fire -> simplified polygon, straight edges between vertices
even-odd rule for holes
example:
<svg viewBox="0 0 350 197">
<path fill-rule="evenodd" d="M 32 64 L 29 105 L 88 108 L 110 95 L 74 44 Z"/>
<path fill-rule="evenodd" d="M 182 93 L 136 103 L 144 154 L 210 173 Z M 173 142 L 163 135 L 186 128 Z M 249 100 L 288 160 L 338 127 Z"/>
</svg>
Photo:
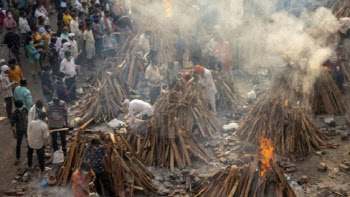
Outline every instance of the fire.
<svg viewBox="0 0 350 197">
<path fill-rule="evenodd" d="M 273 157 L 274 149 L 271 139 L 266 138 L 262 137 L 260 137 L 260 144 L 261 152 L 260 150 L 261 166 L 261 171 L 260 175 L 261 177 L 265 177 L 267 171 L 271 168 L 271 164 L 270 161 Z"/>
<path fill-rule="evenodd" d="M 172 5 L 169 0 L 163 0 L 163 4 L 166 12 L 167 13 L 167 17 L 169 18 L 172 17 L 173 13 L 172 12 Z"/>
</svg>

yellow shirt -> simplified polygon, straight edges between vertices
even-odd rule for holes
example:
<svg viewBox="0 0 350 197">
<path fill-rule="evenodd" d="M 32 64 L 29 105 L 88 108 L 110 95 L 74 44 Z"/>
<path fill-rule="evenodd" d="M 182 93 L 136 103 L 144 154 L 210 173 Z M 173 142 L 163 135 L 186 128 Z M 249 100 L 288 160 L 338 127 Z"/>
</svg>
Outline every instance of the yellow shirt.
<svg viewBox="0 0 350 197">
<path fill-rule="evenodd" d="M 72 18 L 69 14 L 63 14 L 63 21 L 67 28 L 69 29 L 70 27 L 70 23 L 73 19 Z"/>
<path fill-rule="evenodd" d="M 24 79 L 23 78 L 23 75 L 21 70 L 19 66 L 15 66 L 15 69 L 14 70 L 10 69 L 8 70 L 9 72 L 8 76 L 10 81 L 13 82 L 17 82 L 17 83 L 12 85 L 12 88 L 15 88 L 20 85 L 20 80 Z"/>
</svg>

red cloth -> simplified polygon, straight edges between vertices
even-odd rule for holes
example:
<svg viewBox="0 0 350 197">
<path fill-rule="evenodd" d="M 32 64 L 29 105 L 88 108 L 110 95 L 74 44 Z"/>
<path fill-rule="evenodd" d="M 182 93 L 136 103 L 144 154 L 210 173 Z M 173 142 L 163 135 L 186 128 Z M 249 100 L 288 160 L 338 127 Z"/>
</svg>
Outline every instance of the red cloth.
<svg viewBox="0 0 350 197">
<path fill-rule="evenodd" d="M 5 17 L 5 15 L 2 11 L 1 9 L 0 12 L 0 24 L 3 24 Z"/>
<path fill-rule="evenodd" d="M 73 184 L 72 186 L 74 195 L 74 197 L 88 197 L 89 195 L 90 194 L 86 194 L 79 186 L 80 184 L 84 185 L 87 190 L 89 191 L 89 184 L 92 179 L 95 175 L 95 173 L 91 170 L 89 171 L 91 172 L 85 175 L 80 172 L 78 168 L 73 174 L 71 180 Z"/>
<path fill-rule="evenodd" d="M 200 66 L 201 65 L 197 65 L 194 67 L 194 71 L 198 73 L 203 79 L 205 71 L 204 67 Z"/>
</svg>

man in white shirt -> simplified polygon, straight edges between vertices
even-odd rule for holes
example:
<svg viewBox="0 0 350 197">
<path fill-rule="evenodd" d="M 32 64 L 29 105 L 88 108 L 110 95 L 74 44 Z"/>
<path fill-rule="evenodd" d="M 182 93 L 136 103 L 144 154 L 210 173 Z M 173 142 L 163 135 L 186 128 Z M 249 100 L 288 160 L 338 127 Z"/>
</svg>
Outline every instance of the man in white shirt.
<svg viewBox="0 0 350 197">
<path fill-rule="evenodd" d="M 147 68 L 145 74 L 145 78 L 148 82 L 148 86 L 150 87 L 150 103 L 153 105 L 160 94 L 161 88 L 161 82 L 163 79 L 163 78 L 160 74 L 160 72 L 158 66 L 158 61 L 155 59 L 153 59 L 153 61 L 151 63 Z"/>
<path fill-rule="evenodd" d="M 70 48 L 70 52 L 71 52 L 74 58 L 78 58 L 77 57 L 79 54 L 77 42 L 75 40 L 75 34 L 73 33 L 69 33 L 68 36 L 69 39 L 68 42 L 71 46 Z"/>
<path fill-rule="evenodd" d="M 45 172 L 45 157 L 44 159 L 45 153 L 45 140 L 49 138 L 49 131 L 48 127 L 46 123 L 47 114 L 45 112 L 41 112 L 38 116 L 38 120 L 34 120 L 29 123 L 29 127 L 27 132 L 28 138 L 28 167 L 31 168 L 32 166 L 32 162 L 33 152 L 35 148 L 37 155 L 39 163 L 39 166 L 42 173 Z"/>
<path fill-rule="evenodd" d="M 25 40 L 30 34 L 31 30 L 26 17 L 26 12 L 22 11 L 20 14 L 19 23 L 19 28 L 22 36 L 22 40 L 25 41 Z"/>
<path fill-rule="evenodd" d="M 150 49 L 151 49 L 150 45 L 150 41 L 152 33 L 151 31 L 147 30 L 148 31 L 144 31 L 146 32 L 140 36 L 138 44 L 139 44 L 142 54 L 142 56 L 145 54 L 150 53 Z"/>
<path fill-rule="evenodd" d="M 153 117 L 154 110 L 151 104 L 141 100 L 135 99 L 130 102 L 129 101 L 127 98 L 123 103 L 127 108 L 128 106 L 128 110 L 130 117 L 130 123 L 133 123 L 135 119 L 135 116 L 139 113 L 142 118 L 143 119 L 149 119 L 152 115 Z"/>
<path fill-rule="evenodd" d="M 194 71 L 199 77 L 199 83 L 202 87 L 202 94 L 207 105 L 210 106 L 211 111 L 213 111 L 216 115 L 216 103 L 215 96 L 217 92 L 217 90 L 210 70 L 206 69 L 203 67 L 199 65 L 198 65 L 194 67 Z"/>
<path fill-rule="evenodd" d="M 65 83 L 67 87 L 68 94 L 70 95 L 70 100 L 75 100 L 76 98 L 76 78 L 77 70 L 79 67 L 79 66 L 75 64 L 75 60 L 71 53 L 72 52 L 66 51 L 65 54 L 65 58 L 61 61 L 60 68 L 60 72 L 63 72 L 65 75 Z"/>
<path fill-rule="evenodd" d="M 95 55 L 95 41 L 92 30 L 92 24 L 91 22 L 87 22 L 86 25 L 87 29 L 84 31 L 83 35 L 84 45 L 84 49 L 86 56 L 87 61 L 89 65 L 88 69 L 93 70 L 94 62 L 93 58 Z"/>
</svg>

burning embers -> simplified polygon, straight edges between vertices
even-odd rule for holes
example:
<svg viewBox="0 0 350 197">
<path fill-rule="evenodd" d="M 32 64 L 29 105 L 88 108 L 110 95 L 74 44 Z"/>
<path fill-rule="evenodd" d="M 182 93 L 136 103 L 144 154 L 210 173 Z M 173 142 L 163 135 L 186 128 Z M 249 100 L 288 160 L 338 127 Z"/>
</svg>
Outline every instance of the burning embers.
<svg viewBox="0 0 350 197">
<path fill-rule="evenodd" d="M 271 139 L 260 137 L 260 151 L 261 169 L 260 176 L 263 177 L 265 177 L 266 173 L 271 167 L 271 163 L 270 163 L 274 153 L 274 148 Z"/>
</svg>

